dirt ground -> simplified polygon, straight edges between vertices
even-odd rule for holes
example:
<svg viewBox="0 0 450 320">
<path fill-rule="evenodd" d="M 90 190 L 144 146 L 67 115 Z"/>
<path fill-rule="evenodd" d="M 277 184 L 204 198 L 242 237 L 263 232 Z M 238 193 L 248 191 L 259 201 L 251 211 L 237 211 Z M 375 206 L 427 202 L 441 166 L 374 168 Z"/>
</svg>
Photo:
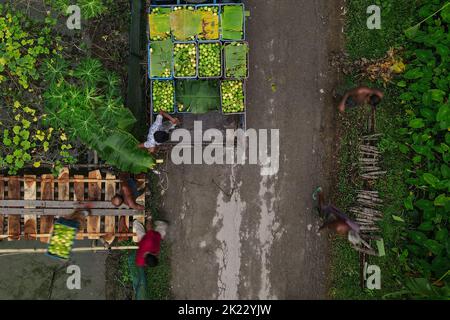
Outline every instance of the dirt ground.
<svg viewBox="0 0 450 320">
<path fill-rule="evenodd" d="M 245 4 L 251 15 L 247 20 L 247 33 L 251 49 L 250 59 L 251 63 L 250 77 L 247 87 L 247 129 L 280 129 L 280 170 L 275 176 L 261 176 L 259 165 L 232 166 L 228 165 L 178 165 L 168 164 L 169 182 L 162 207 L 163 214 L 171 223 L 169 238 L 172 249 L 172 285 L 175 298 L 186 299 L 327 299 L 328 235 L 316 233 L 319 221 L 313 208 L 312 192 L 319 184 L 328 190 L 331 180 L 329 173 L 333 169 L 332 157 L 335 141 L 335 110 L 332 99 L 336 70 L 329 70 L 329 59 L 332 52 L 340 49 L 342 31 L 339 1 L 317 0 L 246 0 Z"/>
</svg>

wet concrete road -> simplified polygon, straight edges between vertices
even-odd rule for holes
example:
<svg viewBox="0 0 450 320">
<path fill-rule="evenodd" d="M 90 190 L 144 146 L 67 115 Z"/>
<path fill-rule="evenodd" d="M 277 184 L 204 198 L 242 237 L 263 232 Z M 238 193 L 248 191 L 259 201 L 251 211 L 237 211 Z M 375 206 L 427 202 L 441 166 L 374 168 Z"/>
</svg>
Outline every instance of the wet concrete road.
<svg viewBox="0 0 450 320">
<path fill-rule="evenodd" d="M 251 50 L 251 74 L 247 88 L 248 95 L 247 128 L 280 130 L 280 169 L 275 175 L 261 176 L 261 167 L 257 165 L 217 165 L 209 166 L 168 164 L 169 188 L 164 197 L 163 209 L 166 218 L 173 223 L 168 239 L 172 244 L 173 293 L 177 299 L 327 299 L 328 244 L 327 235 L 316 233 L 318 221 L 314 211 L 311 195 L 316 186 L 321 185 L 327 190 L 329 167 L 333 165 L 325 155 L 331 155 L 334 136 L 333 124 L 334 110 L 330 92 L 334 83 L 334 72 L 328 68 L 329 54 L 339 47 L 341 29 L 339 21 L 340 10 L 337 1 L 319 0 L 247 0 L 245 5 L 251 14 L 246 28 Z"/>
</svg>

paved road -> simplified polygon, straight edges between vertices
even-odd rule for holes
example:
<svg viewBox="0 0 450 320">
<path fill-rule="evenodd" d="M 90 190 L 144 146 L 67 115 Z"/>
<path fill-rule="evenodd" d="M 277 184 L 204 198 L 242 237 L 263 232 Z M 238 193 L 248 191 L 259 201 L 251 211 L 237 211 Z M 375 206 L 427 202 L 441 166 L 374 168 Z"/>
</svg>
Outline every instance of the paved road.
<svg viewBox="0 0 450 320">
<path fill-rule="evenodd" d="M 327 173 L 333 164 L 324 155 L 332 155 L 334 113 L 330 93 L 334 80 L 333 71 L 327 68 L 330 52 L 338 48 L 341 31 L 337 1 L 321 0 L 246 0 L 246 4 L 251 13 L 247 27 L 251 50 L 251 76 L 248 86 L 248 129 L 280 129 L 280 170 L 274 176 L 261 176 L 261 167 L 257 165 L 236 166 L 224 165 L 205 166 L 185 165 L 169 165 L 169 189 L 165 194 L 162 209 L 172 225 L 168 240 L 172 243 L 173 293 L 176 298 L 198 299 L 318 299 L 327 297 L 328 244 L 327 235 L 315 233 L 318 222 L 312 209 L 311 193 L 317 185 L 329 186 Z"/>
<path fill-rule="evenodd" d="M 88 300 L 105 299 L 105 261 L 107 257 L 107 253 L 101 252 L 94 253 L 74 253 L 69 262 L 61 262 L 57 260 L 46 256 L 42 254 L 10 254 L 0 255 L 0 300 L 33 299 L 46 300 L 50 299 L 63 300 Z M 69 290 L 66 284 L 68 278 L 71 274 L 66 273 L 68 265 L 77 265 L 80 269 L 81 289 L 77 289 Z M 47 246 L 35 241 L 1 241 L 0 248 L 4 249 L 13 248 L 44 248 Z M 90 247 L 91 241 L 76 241 L 76 247 Z"/>
</svg>

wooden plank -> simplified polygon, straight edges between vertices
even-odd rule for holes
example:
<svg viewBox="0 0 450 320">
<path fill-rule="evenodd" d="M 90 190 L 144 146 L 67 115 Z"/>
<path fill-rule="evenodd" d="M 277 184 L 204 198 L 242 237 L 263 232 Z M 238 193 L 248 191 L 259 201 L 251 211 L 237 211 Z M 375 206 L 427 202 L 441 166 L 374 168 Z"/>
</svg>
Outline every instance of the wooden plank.
<svg viewBox="0 0 450 320">
<path fill-rule="evenodd" d="M 54 208 L 1 208 L 3 213 L 9 215 L 38 215 L 59 216 L 63 216 L 70 215 L 74 212 L 74 208 L 69 209 L 63 208 L 64 209 Z M 128 209 L 129 210 L 113 209 L 90 209 L 91 216 L 109 216 L 107 215 L 116 216 L 129 216 L 142 215 L 142 212 L 138 210 Z"/>
<path fill-rule="evenodd" d="M 0 235 L 3 235 L 4 233 L 4 221 L 5 217 L 2 213 L 1 207 L 0 209 Z M 4 181 L 2 180 L 3 176 L 0 175 L 0 201 L 4 199 L 4 189 L 5 191 L 4 185 Z"/>
<path fill-rule="evenodd" d="M 124 215 L 120 215 L 122 216 L 119 216 L 118 227 L 118 232 L 121 233 L 125 233 L 129 232 L 130 228 L 129 227 L 129 217 Z M 121 189 L 122 185 L 122 181 L 126 180 L 129 176 L 129 174 L 120 173 L 120 178 L 119 189 Z M 128 240 L 128 238 L 126 237 L 119 236 L 118 239 L 120 241 Z"/>
<path fill-rule="evenodd" d="M 105 179 L 91 179 L 85 178 L 82 176 L 83 178 L 78 178 L 72 177 L 74 178 L 69 178 L 69 182 L 71 183 L 76 182 L 82 182 L 86 183 L 93 182 L 105 182 L 103 183 L 109 182 Z M 11 178 L 7 177 L 0 176 L 0 181 L 8 182 L 10 179 Z M 24 182 L 26 178 L 22 177 L 17 178 L 20 182 Z M 43 180 L 42 178 L 38 177 L 36 178 L 36 182 L 42 182 Z M 117 182 L 120 182 L 120 179 L 116 179 L 113 181 Z"/>
<path fill-rule="evenodd" d="M 84 180 L 84 176 L 82 175 L 75 175 L 74 178 L 75 178 L 74 187 L 74 201 L 84 201 L 84 189 L 85 185 Z M 86 230 L 84 225 L 79 227 L 79 231 L 82 233 Z M 77 234 L 76 239 L 81 240 L 85 237 L 82 236 Z"/>
<path fill-rule="evenodd" d="M 69 176 L 69 169 L 67 168 L 63 168 L 60 172 L 58 178 L 58 200 L 65 201 L 70 200 Z"/>
<path fill-rule="evenodd" d="M 53 175 L 46 174 L 42 175 L 41 186 L 41 200 L 54 200 L 54 180 Z M 40 233 L 45 234 L 51 233 L 53 228 L 54 219 L 54 215 L 41 215 L 40 220 Z M 48 243 L 50 237 L 44 237 L 39 240 L 44 243 Z"/>
<path fill-rule="evenodd" d="M 116 182 L 112 181 L 116 178 L 113 174 L 107 173 L 106 177 L 105 192 L 105 201 L 106 201 L 110 202 L 116 193 Z M 115 233 L 115 216 L 105 216 L 105 233 L 107 233 L 108 234 L 104 236 L 105 241 L 109 243 L 110 244 L 114 241 L 115 237 L 113 234 Z"/>
<path fill-rule="evenodd" d="M 21 216 L 13 215 L 8 215 L 8 236 L 9 234 L 8 240 L 12 241 L 13 240 L 19 240 L 21 231 L 20 222 Z M 20 199 L 20 182 L 17 177 L 10 177 L 8 184 L 8 199 L 12 200 L 16 199 Z"/>
<path fill-rule="evenodd" d="M 76 233 L 82 237 L 94 236 L 98 236 L 99 237 L 108 235 L 108 233 L 103 232 L 99 233 Z M 113 233 L 113 236 L 132 237 L 135 236 L 135 233 L 129 232 L 131 233 Z M 35 238 L 50 237 L 52 233 L 42 234 L 33 233 L 29 235 Z M 9 236 L 7 235 L 0 235 L 0 239 L 6 238 Z"/>
<path fill-rule="evenodd" d="M 96 182 L 90 182 L 88 185 L 88 198 L 91 202 L 96 200 L 100 202 L 102 193 L 102 185 L 101 181 Z M 87 216 L 87 233 L 100 233 L 100 223 L 101 221 L 99 216 Z M 101 171 L 97 170 L 89 172 L 89 179 L 98 180 L 102 180 Z M 98 236 L 91 236 L 87 239 L 98 239 Z"/>
<path fill-rule="evenodd" d="M 24 215 L 24 240 L 33 240 L 37 238 L 30 234 L 37 234 L 37 215 Z M 36 200 L 36 176 L 32 175 L 25 175 L 24 188 L 24 200 Z M 24 208 L 33 208 L 33 206 L 31 205 Z"/>
<path fill-rule="evenodd" d="M 136 199 L 136 203 L 145 206 L 145 195 L 146 179 L 146 175 L 144 174 L 139 174 L 141 175 L 136 175 L 137 187 L 139 191 L 143 190 L 144 191 L 142 195 L 141 195 Z M 137 220 L 145 226 L 145 212 L 142 212 L 138 215 L 133 216 L 133 220 Z M 134 235 L 133 240 L 134 242 L 138 242 L 138 237 Z"/>
<path fill-rule="evenodd" d="M 56 200 L 52 201 L 42 200 L 0 200 L 0 208 L 21 208 L 25 207 L 42 208 L 72 209 L 75 208 L 84 208 L 89 203 L 89 208 L 96 209 L 112 209 L 131 210 L 128 206 L 124 205 L 117 208 L 109 202 L 101 201 L 83 201 L 79 202 L 71 201 L 62 201 Z"/>
</svg>

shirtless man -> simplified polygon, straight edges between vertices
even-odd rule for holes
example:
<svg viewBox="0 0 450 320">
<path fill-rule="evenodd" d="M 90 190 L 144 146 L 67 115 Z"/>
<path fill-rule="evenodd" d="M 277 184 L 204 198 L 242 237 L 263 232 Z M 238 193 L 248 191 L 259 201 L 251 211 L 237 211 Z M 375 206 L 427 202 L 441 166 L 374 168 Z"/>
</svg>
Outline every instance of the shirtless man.
<svg viewBox="0 0 450 320">
<path fill-rule="evenodd" d="M 313 194 L 313 198 L 318 200 L 318 206 L 319 212 L 323 215 L 325 220 L 323 224 L 319 229 L 319 231 L 325 228 L 327 228 L 335 232 L 336 234 L 347 237 L 349 241 L 353 243 L 359 239 L 359 235 L 360 227 L 337 208 L 331 204 L 326 205 L 324 199 L 322 188 L 319 187 Z"/>
<path fill-rule="evenodd" d="M 361 86 L 351 90 L 346 93 L 339 104 L 338 108 L 341 113 L 345 112 L 345 108 L 351 108 L 355 107 L 359 105 L 369 104 L 374 108 L 379 104 L 381 100 L 384 96 L 383 92 L 377 89 L 374 89 L 363 86 Z"/>
<path fill-rule="evenodd" d="M 137 210 L 145 210 L 145 207 L 136 203 L 136 199 L 145 191 L 138 192 L 136 181 L 128 175 L 122 175 L 121 180 L 121 189 L 120 193 L 116 194 L 111 200 L 111 202 L 114 206 L 118 207 L 125 203 L 129 208 Z"/>
</svg>

